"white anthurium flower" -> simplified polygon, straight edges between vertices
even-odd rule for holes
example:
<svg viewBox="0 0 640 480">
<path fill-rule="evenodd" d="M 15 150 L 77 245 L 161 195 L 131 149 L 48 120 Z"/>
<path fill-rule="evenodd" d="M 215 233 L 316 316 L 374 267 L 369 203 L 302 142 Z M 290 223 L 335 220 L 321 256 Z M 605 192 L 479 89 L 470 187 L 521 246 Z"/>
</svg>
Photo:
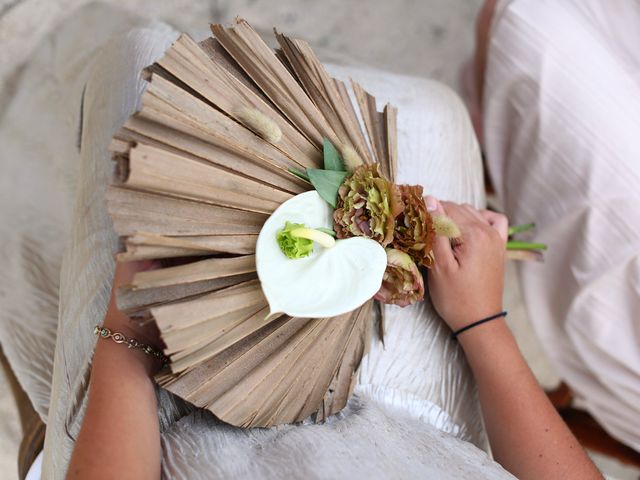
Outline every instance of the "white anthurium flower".
<svg viewBox="0 0 640 480">
<path fill-rule="evenodd" d="M 313 190 L 298 195 L 282 204 L 265 223 L 259 234 L 256 249 L 256 260 L 257 272 L 270 308 L 270 314 L 283 313 L 291 316 L 307 318 L 325 318 L 347 313 L 362 305 L 376 294 L 380 288 L 387 263 L 387 256 L 384 248 L 375 241 L 367 238 L 357 237 L 335 241 L 335 246 L 326 248 L 316 241 L 313 245 L 313 250 L 308 257 L 294 259 L 288 258 L 282 251 L 276 239 L 277 233 L 285 227 L 286 222 L 301 224 L 313 229 L 322 228 L 333 229 L 332 208 Z"/>
</svg>

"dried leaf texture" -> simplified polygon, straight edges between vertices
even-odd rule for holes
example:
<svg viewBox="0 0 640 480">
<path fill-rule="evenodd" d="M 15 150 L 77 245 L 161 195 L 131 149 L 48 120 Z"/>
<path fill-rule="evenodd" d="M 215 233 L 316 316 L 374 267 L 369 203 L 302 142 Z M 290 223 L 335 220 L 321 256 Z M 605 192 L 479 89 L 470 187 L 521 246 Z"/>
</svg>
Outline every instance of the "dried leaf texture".
<svg viewBox="0 0 640 480">
<path fill-rule="evenodd" d="M 242 427 L 264 427 L 301 421 L 311 416 L 320 422 L 341 410 L 352 393 L 358 368 L 373 336 L 372 300 L 350 313 L 333 318 L 313 319 L 271 316 L 255 270 L 255 244 L 262 225 L 279 204 L 312 187 L 288 171 L 292 168 L 322 168 L 322 139 L 326 137 L 341 151 L 349 151 L 367 163 L 380 162 L 382 170 L 393 180 L 397 161 L 395 108 L 388 106 L 378 113 L 373 97 L 354 83 L 357 105 L 351 103 L 346 84 L 330 77 L 307 43 L 276 34 L 282 50 L 274 53 L 245 20 L 238 19 L 233 26 L 211 25 L 215 37 L 199 43 L 182 34 L 161 59 L 144 71 L 149 84 L 142 98 L 142 106 L 114 136 L 111 147 L 115 168 L 114 180 L 107 193 L 107 204 L 122 245 L 118 260 L 169 259 L 174 266 L 138 273 L 131 284 L 118 289 L 117 305 L 133 317 L 152 319 L 158 327 L 172 363 L 157 379 L 163 387 L 202 408 L 207 408 L 225 422 Z M 256 127 L 255 118 L 279 135 L 266 135 Z"/>
</svg>

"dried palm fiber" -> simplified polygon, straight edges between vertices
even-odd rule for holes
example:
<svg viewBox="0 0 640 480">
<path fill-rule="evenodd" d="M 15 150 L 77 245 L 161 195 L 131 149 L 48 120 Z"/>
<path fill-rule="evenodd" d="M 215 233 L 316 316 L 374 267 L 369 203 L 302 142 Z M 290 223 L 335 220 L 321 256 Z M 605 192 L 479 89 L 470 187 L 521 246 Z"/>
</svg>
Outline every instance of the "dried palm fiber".
<svg viewBox="0 0 640 480">
<path fill-rule="evenodd" d="M 112 140 L 111 151 L 116 165 L 114 179 L 107 196 L 108 207 L 123 246 L 118 261 L 182 258 L 182 264 L 137 274 L 131 285 L 122 286 L 117 293 L 118 306 L 133 317 L 150 318 L 158 325 L 171 366 L 156 377 L 160 385 L 197 406 L 208 409 L 224 422 L 243 427 L 264 427 L 301 421 L 310 416 L 318 422 L 343 409 L 353 389 L 357 370 L 372 338 L 372 300 L 352 312 L 333 318 L 314 319 L 268 316 L 268 306 L 255 271 L 255 245 L 258 233 L 269 215 L 284 201 L 313 187 L 289 172 L 289 168 L 322 168 L 322 139 L 326 137 L 352 162 L 379 162 L 391 180 L 396 169 L 396 109 L 388 105 L 378 113 L 374 98 L 354 82 L 356 105 L 352 105 L 346 84 L 329 76 L 306 42 L 275 33 L 282 50 L 274 52 L 245 21 L 238 18 L 233 26 L 211 25 L 214 36 L 198 44 L 184 33 L 155 64 L 145 70 L 149 85 L 143 96 L 141 109 L 128 119 Z"/>
</svg>

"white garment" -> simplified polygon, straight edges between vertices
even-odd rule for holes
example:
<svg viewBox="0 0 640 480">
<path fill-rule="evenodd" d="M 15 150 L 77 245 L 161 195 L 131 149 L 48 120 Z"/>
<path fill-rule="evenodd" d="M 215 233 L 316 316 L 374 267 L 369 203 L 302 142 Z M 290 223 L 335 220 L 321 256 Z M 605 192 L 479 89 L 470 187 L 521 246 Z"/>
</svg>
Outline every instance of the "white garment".
<svg viewBox="0 0 640 480">
<path fill-rule="evenodd" d="M 491 175 L 498 195 L 513 223 L 537 222 L 536 239 L 549 245 L 545 264 L 521 263 L 519 272 L 528 312 L 543 346 L 559 372 L 576 393 L 579 405 L 587 409 L 610 434 L 640 452 L 640 48 L 640 2 L 633 0 L 506 0 L 499 2 L 492 27 L 483 103 L 485 146 Z"/>
<path fill-rule="evenodd" d="M 1 292 L 34 284 L 40 273 L 26 277 L 23 283 L 14 282 L 34 267 L 30 250 L 20 250 L 26 239 L 35 238 L 47 224 L 41 216 L 54 225 L 61 219 L 72 219 L 71 201 L 49 204 L 49 195 L 73 198 L 73 188 L 63 188 L 60 178 L 78 178 L 73 219 L 61 224 L 50 242 L 39 243 L 37 249 L 43 259 L 34 265 L 49 265 L 60 254 L 60 243 L 68 243 L 60 275 L 59 321 L 55 357 L 51 375 L 50 366 L 34 367 L 29 361 L 40 344 L 28 332 L 39 332 L 41 322 L 55 331 L 56 318 L 21 315 L 43 294 L 27 290 L 14 300 L 9 299 L 13 314 L 0 316 L 0 335 L 6 328 L 20 333 L 21 342 L 11 344 L 12 337 L 0 336 L 0 341 L 12 345 L 11 352 L 6 352 L 30 398 L 37 400 L 38 410 L 48 414 L 43 469 L 43 478 L 63 478 L 84 411 L 90 360 L 95 343 L 93 326 L 101 321 L 106 310 L 114 265 L 113 254 L 119 246 L 102 198 L 113 168 L 107 146 L 118 127 L 136 110 L 144 85 L 139 71 L 162 54 L 177 33 L 162 25 L 154 25 L 114 10 L 94 6 L 82 10 L 51 37 L 51 50 L 38 55 L 25 71 L 22 86 L 39 82 L 46 94 L 28 101 L 31 91 L 19 89 L 7 115 L 0 121 L 0 141 L 11 145 L 12 157 L 2 159 L 3 177 L 22 179 L 20 184 L 7 180 L 2 190 L 10 200 L 17 188 L 26 192 L 6 208 L 6 215 L 35 210 L 28 223 L 14 221 L 16 239 L 6 257 L 16 259 L 0 279 Z M 403 309 L 389 306 L 385 347 L 375 343 L 362 366 L 357 394 L 347 408 L 324 424 L 245 430 L 221 424 L 206 411 L 198 411 L 161 389 L 159 392 L 164 478 L 513 478 L 476 446 L 485 445 L 474 383 L 459 346 L 448 338 L 448 330 L 425 302 Z M 330 68 L 336 76 L 354 76 L 382 100 L 399 106 L 399 181 L 424 184 L 426 190 L 441 197 L 481 205 L 484 202 L 480 155 L 466 112 L 459 99 L 448 88 L 433 82 L 374 71 Z M 104 28 L 122 32 L 122 26 L 135 23 L 145 28 L 136 28 L 118 36 L 97 54 L 97 41 L 87 39 L 81 26 L 89 18 L 99 17 Z M 36 131 L 42 150 L 32 153 L 29 133 Z M 60 176 L 37 177 L 52 165 L 60 165 Z M 41 354 L 49 358 L 54 353 L 49 336 Z M 59 143 L 66 148 L 61 156 L 45 147 Z M 42 113 L 52 117 L 44 126 L 32 120 Z M 32 382 L 30 372 L 42 373 L 44 381 Z M 80 123 L 80 153 L 75 148 Z M 56 118 L 67 118 L 69 122 L 56 122 Z"/>
<path fill-rule="evenodd" d="M 25 478 L 27 480 L 40 480 L 42 476 L 42 470 L 43 450 L 37 456 L 33 463 L 29 469 Z"/>
</svg>

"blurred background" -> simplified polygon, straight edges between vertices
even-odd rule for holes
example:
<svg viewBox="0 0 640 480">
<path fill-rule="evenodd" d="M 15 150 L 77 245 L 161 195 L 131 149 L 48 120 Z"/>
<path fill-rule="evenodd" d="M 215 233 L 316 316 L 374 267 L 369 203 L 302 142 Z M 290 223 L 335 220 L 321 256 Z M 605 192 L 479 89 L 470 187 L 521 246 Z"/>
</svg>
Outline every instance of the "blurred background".
<svg viewBox="0 0 640 480">
<path fill-rule="evenodd" d="M 308 41 L 323 61 L 374 66 L 380 69 L 442 81 L 464 96 L 460 80 L 462 67 L 471 58 L 474 41 L 474 21 L 482 0 L 325 0 L 321 1 L 299 0 L 170 0 L 104 0 L 108 4 L 130 10 L 140 15 L 159 19 L 199 39 L 209 35 L 208 22 L 231 22 L 236 15 L 244 17 L 261 33 L 269 35 L 273 27 L 292 36 L 301 37 Z M 0 116 L 19 76 L 20 68 L 56 25 L 76 9 L 93 2 L 82 0 L 0 0 Z M 559 383 L 559 378 L 549 364 L 531 329 L 520 295 L 514 266 L 509 264 L 505 305 L 509 313 L 509 320 L 527 359 L 543 387 L 553 390 Z M 0 369 L 0 477 L 9 480 L 17 478 L 16 458 L 22 433 L 15 403 L 9 392 L 7 376 Z M 610 456 L 593 453 L 596 462 L 609 477 L 623 480 L 640 478 L 640 470 L 623 465 Z M 86 23 L 82 27 L 90 37 L 95 24 Z M 99 14 L 94 21 L 100 22 Z"/>
</svg>

